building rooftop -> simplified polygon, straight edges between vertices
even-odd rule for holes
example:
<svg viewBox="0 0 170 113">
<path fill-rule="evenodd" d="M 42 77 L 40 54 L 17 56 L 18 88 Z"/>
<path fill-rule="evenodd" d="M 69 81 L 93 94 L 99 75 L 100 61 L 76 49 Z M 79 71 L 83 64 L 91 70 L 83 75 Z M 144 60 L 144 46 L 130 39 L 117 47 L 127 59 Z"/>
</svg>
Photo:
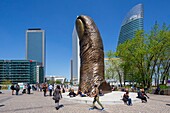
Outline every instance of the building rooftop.
<svg viewBox="0 0 170 113">
<path fill-rule="evenodd" d="M 41 28 L 30 28 L 27 30 L 41 30 Z"/>
</svg>

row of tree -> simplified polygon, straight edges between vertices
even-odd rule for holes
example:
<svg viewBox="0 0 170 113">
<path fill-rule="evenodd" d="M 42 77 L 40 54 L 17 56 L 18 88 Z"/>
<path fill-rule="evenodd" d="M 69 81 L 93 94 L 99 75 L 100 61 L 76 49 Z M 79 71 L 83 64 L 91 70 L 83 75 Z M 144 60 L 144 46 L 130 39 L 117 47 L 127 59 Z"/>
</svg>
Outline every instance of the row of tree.
<svg viewBox="0 0 170 113">
<path fill-rule="evenodd" d="M 110 51 L 107 52 L 106 55 L 107 56 L 109 60 L 108 60 L 106 65 L 108 65 L 106 72 L 106 78 L 111 77 L 109 76 L 114 77 L 114 73 L 116 72 L 120 82 L 120 83 L 122 87 L 122 77 L 124 81 L 129 81 L 134 82 L 136 83 L 143 86 L 147 86 L 148 88 L 152 85 L 153 81 L 156 85 L 162 84 L 166 84 L 166 82 L 170 76 L 170 31 L 169 27 L 164 24 L 161 27 L 156 23 L 149 33 L 144 33 L 144 31 L 142 30 L 137 31 L 135 37 L 131 39 L 133 40 L 128 40 L 124 43 L 119 45 L 116 52 Z M 113 60 L 114 57 L 121 58 L 118 60 Z"/>
</svg>

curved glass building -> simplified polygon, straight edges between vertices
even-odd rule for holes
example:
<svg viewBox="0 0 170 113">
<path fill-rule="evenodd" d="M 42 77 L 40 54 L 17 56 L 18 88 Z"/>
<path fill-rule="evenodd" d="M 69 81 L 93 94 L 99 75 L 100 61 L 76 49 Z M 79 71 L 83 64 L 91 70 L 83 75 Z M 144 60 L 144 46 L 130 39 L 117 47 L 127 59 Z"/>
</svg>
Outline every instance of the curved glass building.
<svg viewBox="0 0 170 113">
<path fill-rule="evenodd" d="M 131 39 L 134 37 L 137 30 L 143 30 L 143 23 L 144 15 L 143 17 L 144 13 L 143 4 L 139 4 L 135 6 L 127 13 L 127 14 L 124 20 L 123 20 L 119 36 L 118 45 L 125 42 L 126 40 Z"/>
</svg>

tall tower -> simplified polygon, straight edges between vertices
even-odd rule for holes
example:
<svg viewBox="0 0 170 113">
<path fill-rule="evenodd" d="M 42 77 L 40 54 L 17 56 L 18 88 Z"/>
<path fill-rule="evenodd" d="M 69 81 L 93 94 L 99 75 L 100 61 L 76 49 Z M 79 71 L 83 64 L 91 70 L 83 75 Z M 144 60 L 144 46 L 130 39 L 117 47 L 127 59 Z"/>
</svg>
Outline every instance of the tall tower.
<svg viewBox="0 0 170 113">
<path fill-rule="evenodd" d="M 75 26 L 72 34 L 72 78 L 71 78 L 73 82 L 73 84 L 79 84 L 80 72 L 80 55 L 79 57 L 80 51 L 79 44 L 79 40 L 76 28 Z"/>
<path fill-rule="evenodd" d="M 125 42 L 126 40 L 134 38 L 135 34 L 137 30 L 143 30 L 143 26 L 144 14 L 143 4 L 139 4 L 135 6 L 134 6 L 127 14 L 124 20 L 123 20 L 119 36 L 118 45 Z"/>
<path fill-rule="evenodd" d="M 41 73 L 40 78 L 44 79 L 45 71 L 45 55 L 46 57 L 45 48 L 45 31 L 38 28 L 34 28 L 36 29 L 30 29 L 26 30 L 26 59 L 29 60 L 36 60 L 37 62 L 37 66 L 38 64 L 40 68 L 41 67 L 42 70 L 43 68 L 43 72 L 41 69 Z M 43 81 L 45 80 L 41 80 L 39 81 Z"/>
</svg>

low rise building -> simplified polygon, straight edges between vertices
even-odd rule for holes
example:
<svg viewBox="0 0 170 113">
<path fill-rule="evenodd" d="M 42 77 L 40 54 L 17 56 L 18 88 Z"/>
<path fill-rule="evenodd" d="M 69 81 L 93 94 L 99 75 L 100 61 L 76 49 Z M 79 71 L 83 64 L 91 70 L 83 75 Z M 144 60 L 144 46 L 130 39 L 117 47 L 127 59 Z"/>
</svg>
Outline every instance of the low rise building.
<svg viewBox="0 0 170 113">
<path fill-rule="evenodd" d="M 38 62 L 31 60 L 0 60 L 0 83 L 3 83 L 5 81 L 10 81 L 12 83 L 26 83 L 35 84 L 37 81 L 37 76 L 36 72 L 37 68 L 36 69 L 37 63 Z"/>
<path fill-rule="evenodd" d="M 48 75 L 50 76 L 46 76 L 45 78 L 46 82 L 49 81 L 59 81 L 63 84 L 66 80 L 66 78 L 62 76 Z"/>
</svg>

